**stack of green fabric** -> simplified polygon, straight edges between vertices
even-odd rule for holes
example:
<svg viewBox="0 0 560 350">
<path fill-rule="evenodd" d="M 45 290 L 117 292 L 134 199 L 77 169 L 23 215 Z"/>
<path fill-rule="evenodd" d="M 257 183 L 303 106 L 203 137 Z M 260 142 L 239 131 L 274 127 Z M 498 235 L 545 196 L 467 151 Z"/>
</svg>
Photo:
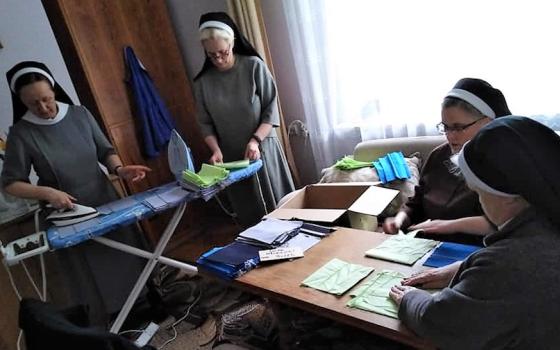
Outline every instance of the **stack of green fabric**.
<svg viewBox="0 0 560 350">
<path fill-rule="evenodd" d="M 367 167 L 371 167 L 373 166 L 372 162 L 366 162 L 354 160 L 352 157 L 346 156 L 340 160 L 336 162 L 335 167 L 335 168 L 343 170 L 352 170 Z"/>
<path fill-rule="evenodd" d="M 202 164 L 201 170 L 197 173 L 193 172 L 189 170 L 184 170 L 182 177 L 184 181 L 201 188 L 206 188 L 216 184 L 222 181 L 228 177 L 229 171 L 223 168 L 207 164 Z"/>
</svg>

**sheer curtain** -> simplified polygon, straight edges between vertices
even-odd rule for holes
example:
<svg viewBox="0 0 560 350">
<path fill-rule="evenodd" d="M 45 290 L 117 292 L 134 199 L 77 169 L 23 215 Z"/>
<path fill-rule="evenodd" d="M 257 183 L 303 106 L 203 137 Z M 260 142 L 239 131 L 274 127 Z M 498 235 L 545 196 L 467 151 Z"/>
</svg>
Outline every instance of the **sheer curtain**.
<svg viewBox="0 0 560 350">
<path fill-rule="evenodd" d="M 328 166 L 341 156 L 352 151 L 354 145 L 363 140 L 392 137 L 430 135 L 436 133 L 435 126 L 440 120 L 440 105 L 443 97 L 461 77 L 474 77 L 484 79 L 503 91 L 514 114 L 532 116 L 553 126 L 560 120 L 560 46 L 556 45 L 557 22 L 554 2 L 540 1 L 472 0 L 468 2 L 441 0 L 408 0 L 392 1 L 370 0 L 283 0 L 283 8 L 294 64 L 305 112 L 304 121 L 309 129 L 310 141 L 318 169 Z"/>
</svg>

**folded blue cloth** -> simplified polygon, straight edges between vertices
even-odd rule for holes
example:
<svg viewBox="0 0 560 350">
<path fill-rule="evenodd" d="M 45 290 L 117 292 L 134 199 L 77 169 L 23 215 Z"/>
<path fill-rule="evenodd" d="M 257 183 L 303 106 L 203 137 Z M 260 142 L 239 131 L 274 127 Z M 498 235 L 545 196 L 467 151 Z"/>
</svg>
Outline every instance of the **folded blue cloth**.
<svg viewBox="0 0 560 350">
<path fill-rule="evenodd" d="M 380 181 L 384 184 L 393 181 L 397 179 L 404 180 L 410 178 L 411 176 L 410 170 L 407 165 L 402 152 L 391 152 L 373 162 L 373 166 L 374 166 L 378 174 Z"/>
<path fill-rule="evenodd" d="M 482 247 L 475 246 L 456 243 L 447 242 L 443 242 L 435 249 L 431 255 L 424 264 L 424 266 L 435 267 L 440 267 L 452 264 L 452 263 L 466 259 L 469 255 L 476 251 Z"/>
<path fill-rule="evenodd" d="M 258 247 L 243 243 L 238 242 L 234 242 L 224 247 L 214 248 L 202 255 L 197 261 L 197 263 L 200 267 L 209 271 L 216 275 L 225 279 L 234 279 L 244 274 L 257 266 L 260 261 L 259 256 L 259 252 L 260 248 Z"/>
</svg>

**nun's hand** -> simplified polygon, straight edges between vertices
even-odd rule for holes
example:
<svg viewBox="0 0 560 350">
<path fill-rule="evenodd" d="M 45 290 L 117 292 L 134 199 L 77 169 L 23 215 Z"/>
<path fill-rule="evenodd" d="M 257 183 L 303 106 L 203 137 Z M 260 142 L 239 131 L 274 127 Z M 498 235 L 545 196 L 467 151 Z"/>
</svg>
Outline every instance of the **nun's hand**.
<svg viewBox="0 0 560 350">
<path fill-rule="evenodd" d="M 448 286 L 451 280 L 458 270 L 462 262 L 460 261 L 453 264 L 444 267 L 432 269 L 424 271 L 414 274 L 402 280 L 402 286 L 416 286 L 427 289 L 439 289 Z"/>
<path fill-rule="evenodd" d="M 210 158 L 209 161 L 210 164 L 213 165 L 217 163 L 223 163 L 223 155 L 221 151 L 219 149 L 215 151 L 214 152 Z"/>
<path fill-rule="evenodd" d="M 260 159 L 261 153 L 260 155 L 259 144 L 256 140 L 252 139 L 251 139 L 247 145 L 244 157 L 244 159 L 248 159 L 252 161 L 255 160 Z"/>
<path fill-rule="evenodd" d="M 409 227 L 409 230 L 415 230 L 422 229 L 425 233 L 440 234 L 448 234 L 455 233 L 456 231 L 453 224 L 455 220 L 427 220 L 423 222 Z"/>
<path fill-rule="evenodd" d="M 382 225 L 383 229 L 383 232 L 387 234 L 397 234 L 400 229 L 401 225 L 401 223 L 397 221 L 395 217 L 387 217 L 383 223 Z"/>
<path fill-rule="evenodd" d="M 46 195 L 45 200 L 48 201 L 51 206 L 57 209 L 69 209 L 73 208 L 74 203 L 77 199 L 67 193 L 50 187 L 46 187 Z"/>
<path fill-rule="evenodd" d="M 126 180 L 134 182 L 144 179 L 146 175 L 146 172 L 150 172 L 151 170 L 150 168 L 142 165 L 127 165 L 118 168 L 116 172 L 118 176 Z"/>
<path fill-rule="evenodd" d="M 404 296 L 404 295 L 413 290 L 417 289 L 414 287 L 399 285 L 394 285 L 389 292 L 389 295 L 393 301 L 398 305 L 396 306 L 400 306 L 402 300 Z"/>
</svg>

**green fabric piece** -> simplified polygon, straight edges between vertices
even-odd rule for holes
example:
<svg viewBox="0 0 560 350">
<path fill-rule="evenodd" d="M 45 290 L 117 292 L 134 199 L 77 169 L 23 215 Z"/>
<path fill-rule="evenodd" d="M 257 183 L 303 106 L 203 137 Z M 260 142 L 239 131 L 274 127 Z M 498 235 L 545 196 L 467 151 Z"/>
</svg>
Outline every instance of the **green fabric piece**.
<svg viewBox="0 0 560 350">
<path fill-rule="evenodd" d="M 329 293 L 337 295 L 341 295 L 365 277 L 374 270 L 373 268 L 355 264 L 348 263 L 344 261 L 335 258 L 333 259 L 302 281 L 302 285 L 323 291 Z"/>
<path fill-rule="evenodd" d="M 399 272 L 388 270 L 384 270 L 368 280 L 350 294 L 352 298 L 346 305 L 350 307 L 372 312 L 398 319 L 398 308 L 395 302 L 389 296 L 389 292 L 392 286 L 401 284 L 401 281 L 404 279 L 405 275 Z M 424 290 L 433 295 L 441 291 L 441 289 L 426 289 Z"/>
<path fill-rule="evenodd" d="M 187 169 L 183 171 L 183 180 L 203 188 L 209 187 L 227 178 L 229 171 L 225 169 L 207 164 L 202 164 L 201 170 L 197 173 L 191 171 Z"/>
<path fill-rule="evenodd" d="M 396 235 L 391 237 L 390 237 L 378 246 L 369 250 L 365 254 L 366 256 L 379 259 L 386 260 L 408 265 L 412 265 L 419 259 L 432 249 L 437 246 L 438 242 L 427 239 L 417 238 L 407 235 Z"/>
<path fill-rule="evenodd" d="M 345 157 L 335 163 L 334 167 L 343 170 L 352 170 L 367 167 L 371 167 L 373 166 L 372 162 L 366 162 L 354 160 L 352 157 L 345 156 Z"/>
<path fill-rule="evenodd" d="M 383 315 L 398 319 L 398 308 L 394 301 L 389 296 L 389 292 L 392 286 L 400 284 L 405 275 L 396 271 L 384 270 L 368 280 L 361 286 L 351 293 L 351 297 L 353 297 L 346 305 L 352 308 L 356 308 L 377 313 Z"/>
<path fill-rule="evenodd" d="M 215 166 L 220 167 L 226 169 L 238 169 L 245 168 L 249 166 L 250 162 L 248 159 L 244 159 L 246 160 L 241 160 L 223 163 L 218 163 L 214 164 Z"/>
</svg>

